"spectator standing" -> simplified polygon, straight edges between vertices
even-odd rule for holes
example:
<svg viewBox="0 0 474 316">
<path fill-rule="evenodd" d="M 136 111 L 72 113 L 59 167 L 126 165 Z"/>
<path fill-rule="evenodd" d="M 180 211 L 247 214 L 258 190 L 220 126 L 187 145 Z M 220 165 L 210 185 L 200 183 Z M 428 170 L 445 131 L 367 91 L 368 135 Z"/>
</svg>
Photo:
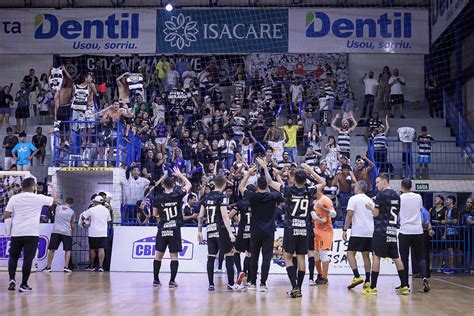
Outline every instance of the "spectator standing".
<svg viewBox="0 0 474 316">
<path fill-rule="evenodd" d="M 32 263 L 37 251 L 39 238 L 39 228 L 42 206 L 51 206 L 57 197 L 55 185 L 51 186 L 52 198 L 41 194 L 36 194 L 37 186 L 36 182 L 34 178 L 25 178 L 22 183 L 22 192 L 11 197 L 5 209 L 3 216 L 4 221 L 11 229 L 11 237 L 8 266 L 9 276 L 9 285 L 8 290 L 14 291 L 16 287 L 15 275 L 19 259 L 23 250 L 22 281 L 20 287 L 20 292 L 30 292 L 33 290 L 28 286 L 28 281 L 31 271 Z"/>
<path fill-rule="evenodd" d="M 98 104 L 103 100 L 108 103 L 109 102 L 107 94 L 106 95 L 107 89 L 107 72 L 105 68 L 103 66 L 103 62 L 101 59 L 97 59 L 94 71 L 94 76 L 96 87 L 97 92 L 99 96 L 99 100 Z"/>
<path fill-rule="evenodd" d="M 25 81 L 26 90 L 28 90 L 29 94 L 29 105 L 33 106 L 34 116 L 37 116 L 37 92 L 39 80 L 38 79 L 35 75 L 35 69 L 30 69 L 28 75 L 24 76 L 23 81 L 24 83 Z"/>
<path fill-rule="evenodd" d="M 31 166 L 31 161 L 33 157 L 37 154 L 38 150 L 32 143 L 26 141 L 26 136 L 27 136 L 25 132 L 21 132 L 19 135 L 20 142 L 16 144 L 12 151 L 13 158 L 16 160 L 16 164 L 18 171 L 29 171 Z"/>
<path fill-rule="evenodd" d="M 2 127 L 4 120 L 7 127 L 10 127 L 9 119 L 10 119 L 11 110 L 11 106 L 13 106 L 13 98 L 10 94 L 10 87 L 8 86 L 4 86 L 2 91 L 0 93 L 0 130 Z"/>
<path fill-rule="evenodd" d="M 404 113 L 404 96 L 403 92 L 402 87 L 406 85 L 405 79 L 399 75 L 399 71 L 396 67 L 393 71 L 393 75 L 389 78 L 388 84 L 390 88 L 391 115 L 390 116 L 392 119 L 394 116 L 396 106 L 400 106 L 401 114 L 400 118 L 405 118 Z"/>
<path fill-rule="evenodd" d="M 351 128 L 350 125 L 349 120 L 346 119 L 342 119 L 341 128 L 340 128 L 335 125 L 337 120 L 342 117 L 338 112 L 331 123 L 332 129 L 338 133 L 338 137 L 337 142 L 340 148 L 340 153 L 350 159 L 350 149 L 351 133 L 357 128 L 357 123 L 352 116 L 350 120 L 353 123 Z"/>
<path fill-rule="evenodd" d="M 402 170 L 403 178 L 412 177 L 412 144 L 415 139 L 415 129 L 411 127 L 401 127 L 397 129 L 398 138 L 402 143 Z"/>
<path fill-rule="evenodd" d="M 387 162 L 388 150 L 387 136 L 389 131 L 390 127 L 388 123 L 388 118 L 386 115 L 386 121 L 385 125 L 381 125 L 373 131 L 372 137 L 374 156 L 375 163 L 380 172 L 388 172 L 389 167 Z"/>
<path fill-rule="evenodd" d="M 14 157 L 12 153 L 12 149 L 17 145 L 19 141 L 18 137 L 13 134 L 13 131 L 11 127 L 8 127 L 6 130 L 7 134 L 4 138 L 2 147 L 5 149 L 4 160 L 4 170 L 10 170 L 11 166 L 16 163 L 16 159 Z"/>
<path fill-rule="evenodd" d="M 421 126 L 421 135 L 417 136 L 418 150 L 418 160 L 420 172 L 419 179 L 428 179 L 428 166 L 431 161 L 431 157 L 432 145 L 436 140 L 429 134 L 426 126 Z"/>
<path fill-rule="evenodd" d="M 372 115 L 367 122 L 367 128 L 366 132 L 364 136 L 367 141 L 371 135 L 374 133 L 375 129 L 379 127 L 381 125 L 383 125 L 383 123 L 379 118 L 379 113 L 377 112 L 373 112 Z"/>
<path fill-rule="evenodd" d="M 17 108 L 15 113 L 15 117 L 17 120 L 17 133 L 23 130 L 26 130 L 26 119 L 30 117 L 29 111 L 30 101 L 30 91 L 25 82 L 20 82 L 20 90 L 16 94 L 15 100 L 17 103 Z"/>
<path fill-rule="evenodd" d="M 364 95 L 364 103 L 361 115 L 361 119 L 365 119 L 368 109 L 368 118 L 372 117 L 372 113 L 374 108 L 375 98 L 377 91 L 377 87 L 379 86 L 379 82 L 374 78 L 374 74 L 372 70 L 367 73 L 363 75 L 362 81 L 365 90 Z"/>
<path fill-rule="evenodd" d="M 325 151 L 326 155 L 325 161 L 327 164 L 328 169 L 331 176 L 335 176 L 338 165 L 338 158 L 340 150 L 340 148 L 335 139 L 331 134 L 329 137 L 328 135 L 328 141 L 325 147 Z"/>
<path fill-rule="evenodd" d="M 166 70 L 166 75 L 167 83 L 165 91 L 167 92 L 173 90 L 177 88 L 180 76 L 178 72 L 175 68 L 174 64 L 170 63 L 169 67 L 170 68 Z"/>
<path fill-rule="evenodd" d="M 186 203 L 183 204 L 183 219 L 184 223 L 196 225 L 199 213 L 200 212 L 195 212 L 195 205 L 197 201 L 197 197 L 194 193 L 189 193 L 186 198 Z"/>
<path fill-rule="evenodd" d="M 148 187 L 151 182 L 147 179 L 140 176 L 140 170 L 136 164 L 137 163 L 132 163 L 130 167 L 128 167 L 125 173 L 125 179 L 122 179 L 121 183 L 124 196 L 123 195 L 123 200 L 126 205 L 136 205 L 138 200 L 143 200 L 145 191 Z M 124 216 L 124 221 L 129 221 L 130 219 L 135 217 L 134 214 L 129 214 L 129 208 L 126 206 Z"/>
<path fill-rule="evenodd" d="M 42 134 L 42 127 L 37 127 L 36 132 L 37 134 L 32 137 L 32 144 L 36 147 L 38 152 L 35 156 L 39 161 L 40 159 L 41 166 L 44 166 L 45 156 L 46 158 L 46 152 L 47 138 L 46 136 Z"/>
<path fill-rule="evenodd" d="M 182 74 L 183 87 L 184 89 L 188 89 L 191 81 L 196 81 L 197 79 L 197 75 L 195 71 L 193 70 L 192 65 L 188 64 L 186 67 L 186 69 Z"/>
<path fill-rule="evenodd" d="M 303 98 L 304 90 L 303 85 L 300 79 L 298 78 L 293 82 L 291 83 L 290 87 L 291 101 L 293 105 L 294 110 L 298 109 L 298 104 L 303 102 Z M 291 116 L 295 113 L 290 113 Z"/>
<path fill-rule="evenodd" d="M 81 221 L 86 222 L 90 222 L 90 225 L 88 229 L 89 255 L 90 262 L 89 263 L 89 270 L 94 270 L 94 264 L 96 256 L 96 251 L 98 252 L 99 266 L 97 269 L 98 272 L 104 272 L 103 266 L 105 255 L 105 249 L 107 246 L 107 232 L 108 224 L 112 219 L 109 210 L 103 205 L 104 201 L 103 196 L 97 195 L 93 200 L 93 206 L 81 214 Z"/>
<path fill-rule="evenodd" d="M 366 155 L 356 156 L 356 158 L 354 174 L 357 182 L 362 180 L 366 182 L 366 187 L 365 194 L 370 197 L 374 196 L 372 189 L 371 179 L 370 175 L 375 166 L 375 164 L 369 159 L 368 159 Z"/>
<path fill-rule="evenodd" d="M 349 92 L 348 97 L 343 100 L 342 108 L 343 112 L 343 120 L 355 120 L 354 115 L 354 110 L 355 112 L 358 108 L 358 101 L 356 100 L 353 92 Z M 355 125 L 358 122 L 354 122 Z"/>
<path fill-rule="evenodd" d="M 161 88 L 162 86 L 162 91 L 165 91 L 167 87 L 167 71 L 171 69 L 170 64 L 167 60 L 166 56 L 162 54 L 159 61 L 156 65 L 156 70 L 159 81 L 160 79 Z"/>
<path fill-rule="evenodd" d="M 447 209 L 445 221 L 447 226 L 445 232 L 444 238 L 447 242 L 448 253 L 449 267 L 442 271 L 447 274 L 454 274 L 456 266 L 455 265 L 455 259 L 454 255 L 458 253 L 460 243 L 459 240 L 459 228 L 449 226 L 456 226 L 460 224 L 460 214 L 459 209 L 455 207 L 456 205 L 456 197 L 452 195 L 448 195 L 446 199 L 446 205 Z"/>
<path fill-rule="evenodd" d="M 430 73 L 426 79 L 425 88 L 425 95 L 427 99 L 429 107 L 430 115 L 431 118 L 437 117 L 438 118 L 443 118 L 443 111 L 442 106 L 440 100 L 440 94 L 438 81 L 434 74 Z"/>
<path fill-rule="evenodd" d="M 341 168 L 341 172 L 334 177 L 332 181 L 332 186 L 337 186 L 339 193 L 338 195 L 339 199 L 338 218 L 343 221 L 346 217 L 346 210 L 348 203 L 349 199 L 353 196 L 354 192 L 354 188 L 356 183 L 356 178 L 351 169 L 349 165 L 345 164 Z"/>
<path fill-rule="evenodd" d="M 293 119 L 288 117 L 287 124 L 281 128 L 284 134 L 285 140 L 285 151 L 286 151 L 291 155 L 293 162 L 297 163 L 299 162 L 297 150 L 297 134 L 298 130 L 303 126 L 295 125 L 293 123 Z"/>
<path fill-rule="evenodd" d="M 378 96 L 379 98 L 379 108 L 382 109 L 386 109 L 389 107 L 390 91 L 390 87 L 388 83 L 392 75 L 388 66 L 384 66 L 383 69 L 382 73 L 379 74 L 378 84 L 379 84 Z"/>
</svg>

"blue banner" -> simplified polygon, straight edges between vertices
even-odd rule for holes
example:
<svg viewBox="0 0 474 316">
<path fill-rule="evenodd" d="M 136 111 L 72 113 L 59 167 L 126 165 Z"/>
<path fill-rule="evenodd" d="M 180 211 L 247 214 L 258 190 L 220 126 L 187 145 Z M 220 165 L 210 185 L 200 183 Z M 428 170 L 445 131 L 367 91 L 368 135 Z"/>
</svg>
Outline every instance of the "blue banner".
<svg viewBox="0 0 474 316">
<path fill-rule="evenodd" d="M 157 10 L 157 53 L 175 54 L 184 53 L 255 53 L 259 52 L 274 53 L 288 52 L 288 9 L 223 9 L 197 10 L 174 10 L 170 12 L 163 10 Z"/>
</svg>

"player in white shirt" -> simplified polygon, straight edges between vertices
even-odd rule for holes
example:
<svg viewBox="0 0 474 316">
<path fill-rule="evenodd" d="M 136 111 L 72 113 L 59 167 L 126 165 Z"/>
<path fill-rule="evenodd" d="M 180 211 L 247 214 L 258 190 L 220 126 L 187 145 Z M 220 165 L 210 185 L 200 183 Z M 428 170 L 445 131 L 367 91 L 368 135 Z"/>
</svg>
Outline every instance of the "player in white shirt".
<svg viewBox="0 0 474 316">
<path fill-rule="evenodd" d="M 399 71 L 396 67 L 393 71 L 393 75 L 389 78 L 388 84 L 390 88 L 390 95 L 391 113 L 390 117 L 393 118 L 394 116 L 395 106 L 400 106 L 401 114 L 400 118 L 404 118 L 404 96 L 403 92 L 402 87 L 406 85 L 405 79 L 401 76 L 399 76 Z"/>
<path fill-rule="evenodd" d="M 99 263 L 98 272 L 104 272 L 103 265 L 105 254 L 105 249 L 107 245 L 107 233 L 108 223 L 111 219 L 109 210 L 103 205 L 104 201 L 103 196 L 97 195 L 93 200 L 94 206 L 90 208 L 81 214 L 81 221 L 90 221 L 90 225 L 88 231 L 88 237 L 90 252 L 90 262 L 88 270 L 94 270 L 93 267 L 96 255 L 96 250 L 98 251 Z"/>
<path fill-rule="evenodd" d="M 365 194 L 368 189 L 367 181 L 362 180 L 357 181 L 354 189 L 355 195 L 348 200 L 347 213 L 344 224 L 343 233 L 343 237 L 344 241 L 349 241 L 347 252 L 347 256 L 349 264 L 353 272 L 354 276 L 351 282 L 348 286 L 348 289 L 352 289 L 358 285 L 364 283 L 364 288 L 370 288 L 370 279 L 371 265 L 370 254 L 372 251 L 372 240 L 374 228 L 374 221 L 372 212 L 366 206 L 366 204 L 374 205 L 374 201 Z M 358 270 L 357 261 L 355 256 L 357 252 L 361 252 L 363 257 L 365 274 L 366 275 L 365 282 L 361 277 Z M 347 235 L 347 231 L 352 223 L 350 238 Z"/>
<path fill-rule="evenodd" d="M 402 193 L 400 197 L 400 225 L 398 238 L 399 240 L 399 250 L 401 259 L 405 268 L 405 283 L 408 284 L 409 258 L 409 253 L 411 248 L 412 260 L 418 261 L 419 268 L 422 276 L 423 292 L 430 292 L 430 286 L 427 277 L 427 271 L 424 247 L 424 237 L 422 223 L 422 213 L 423 203 L 421 195 L 411 192 L 412 182 L 410 179 L 404 179 L 401 183 L 401 189 Z"/>
<path fill-rule="evenodd" d="M 15 276 L 19 258 L 23 250 L 22 282 L 19 289 L 20 292 L 30 292 L 33 290 L 28 285 L 28 281 L 31 271 L 32 263 L 38 247 L 39 235 L 39 226 L 41 213 L 43 206 L 51 206 L 56 198 L 56 190 L 54 185 L 51 185 L 52 198 L 41 194 L 36 194 L 37 188 L 37 184 L 34 178 L 25 178 L 22 183 L 22 192 L 12 197 L 7 204 L 3 217 L 7 229 L 11 224 L 11 241 L 8 266 L 9 274 L 9 285 L 8 290 L 14 291 L 16 287 Z"/>
</svg>

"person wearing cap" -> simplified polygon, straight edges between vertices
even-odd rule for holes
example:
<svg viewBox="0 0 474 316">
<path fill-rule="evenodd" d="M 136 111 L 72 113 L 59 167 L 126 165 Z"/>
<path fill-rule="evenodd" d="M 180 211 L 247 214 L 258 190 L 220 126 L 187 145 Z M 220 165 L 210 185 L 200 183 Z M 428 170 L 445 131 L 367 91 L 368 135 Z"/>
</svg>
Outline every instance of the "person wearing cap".
<svg viewBox="0 0 474 316">
<path fill-rule="evenodd" d="M 107 233 L 108 223 L 111 219 L 110 212 L 104 205 L 104 198 L 100 195 L 96 195 L 93 199 L 93 206 L 81 214 L 81 221 L 90 221 L 90 226 L 88 230 L 89 254 L 90 261 L 89 266 L 93 269 L 96 256 L 96 251 L 98 251 L 99 266 L 97 271 L 104 272 L 103 265 L 105 254 L 105 250 L 107 243 Z"/>
<path fill-rule="evenodd" d="M 25 132 L 21 132 L 19 135 L 20 142 L 16 144 L 12 151 L 12 157 L 16 160 L 17 170 L 20 171 L 26 171 L 30 170 L 32 158 L 38 153 L 38 149 L 30 142 L 27 142 L 26 137 L 27 136 Z"/>
</svg>

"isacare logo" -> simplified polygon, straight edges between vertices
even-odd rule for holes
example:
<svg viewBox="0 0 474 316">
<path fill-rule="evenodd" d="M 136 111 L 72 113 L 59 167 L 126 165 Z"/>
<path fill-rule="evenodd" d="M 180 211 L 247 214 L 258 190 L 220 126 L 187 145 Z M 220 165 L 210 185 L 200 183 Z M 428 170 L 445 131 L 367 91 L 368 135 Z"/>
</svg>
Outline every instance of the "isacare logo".
<svg viewBox="0 0 474 316">
<path fill-rule="evenodd" d="M 103 19 L 65 19 L 52 14 L 37 14 L 35 18 L 35 27 L 34 38 L 38 40 L 60 39 L 69 40 L 73 40 L 73 49 L 91 49 L 95 50 L 106 49 L 136 49 L 135 43 L 126 40 L 134 40 L 139 38 L 139 13 L 126 13 L 112 14 Z M 93 41 L 99 41 L 104 44 L 103 46 Z"/>
<path fill-rule="evenodd" d="M 0 260 L 7 260 L 9 259 L 9 255 L 11 240 L 10 236 L 0 235 Z M 46 258 L 47 254 L 47 251 L 49 243 L 49 239 L 47 236 L 41 235 L 40 237 L 39 235 L 38 247 L 37 256 L 38 260 L 42 260 Z M 20 258 L 23 258 L 23 251 L 22 253 Z"/>
<path fill-rule="evenodd" d="M 138 240 L 133 243 L 132 256 L 133 259 L 153 259 L 155 255 L 156 249 L 155 251 L 155 246 L 156 236 L 151 236 L 153 237 L 148 237 Z M 192 242 L 182 239 L 182 250 L 177 257 L 181 260 L 193 260 L 194 246 Z M 169 260 L 169 253 L 164 258 Z"/>
<path fill-rule="evenodd" d="M 177 16 L 172 16 L 170 21 L 165 21 L 165 28 L 162 32 L 166 35 L 164 39 L 167 43 L 168 41 L 172 47 L 176 47 L 180 50 L 191 45 L 191 43 L 197 41 L 197 35 L 199 31 L 197 26 L 197 22 L 192 20 L 191 16 L 186 16 L 181 13 Z"/>
</svg>

